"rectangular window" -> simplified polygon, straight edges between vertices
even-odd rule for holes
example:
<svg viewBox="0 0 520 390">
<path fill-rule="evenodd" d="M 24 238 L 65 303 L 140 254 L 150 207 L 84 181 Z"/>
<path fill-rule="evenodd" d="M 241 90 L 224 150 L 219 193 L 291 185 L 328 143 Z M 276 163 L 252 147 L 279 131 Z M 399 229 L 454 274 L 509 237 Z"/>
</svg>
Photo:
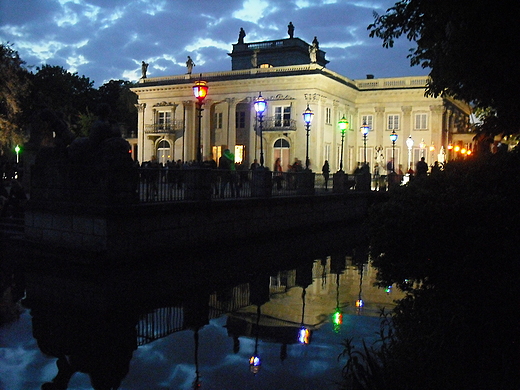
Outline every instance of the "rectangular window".
<svg viewBox="0 0 520 390">
<path fill-rule="evenodd" d="M 274 108 L 274 122 L 275 120 L 274 126 L 277 127 L 289 127 L 290 125 L 290 121 L 291 107 L 289 106 L 279 106 Z"/>
<path fill-rule="evenodd" d="M 244 129 L 245 127 L 246 118 L 245 111 L 237 111 L 236 114 L 236 128 L 239 129 Z"/>
<path fill-rule="evenodd" d="M 387 129 L 390 130 L 399 130 L 399 115 L 388 115 Z"/>
<path fill-rule="evenodd" d="M 158 112 L 157 121 L 157 126 L 159 130 L 168 130 L 171 124 L 171 111 L 160 111 Z"/>
<path fill-rule="evenodd" d="M 363 115 L 361 119 L 360 127 L 361 126 L 364 124 L 368 125 L 372 131 L 373 125 L 373 116 L 371 115 Z"/>
<path fill-rule="evenodd" d="M 326 108 L 326 113 L 325 111 L 326 117 L 326 124 L 331 124 L 332 118 L 331 120 L 332 116 L 332 109 L 330 108 Z"/>
<path fill-rule="evenodd" d="M 329 143 L 325 143 L 324 146 L 324 160 L 330 160 L 330 154 L 331 144 Z"/>
<path fill-rule="evenodd" d="M 415 117 L 415 130 L 425 130 L 429 127 L 427 126 L 428 118 L 428 117 L 426 113 L 422 114 L 416 114 Z"/>
<path fill-rule="evenodd" d="M 218 129 L 222 129 L 223 123 L 223 113 L 219 112 L 215 113 L 215 128 Z"/>
</svg>

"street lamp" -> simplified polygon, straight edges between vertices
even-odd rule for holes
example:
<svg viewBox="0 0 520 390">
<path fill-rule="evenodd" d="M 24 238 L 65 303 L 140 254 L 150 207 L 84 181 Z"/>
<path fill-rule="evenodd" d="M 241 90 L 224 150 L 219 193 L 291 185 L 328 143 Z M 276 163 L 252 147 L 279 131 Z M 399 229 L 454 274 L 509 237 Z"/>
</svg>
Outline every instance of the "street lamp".
<svg viewBox="0 0 520 390">
<path fill-rule="evenodd" d="M 412 166 L 412 150 L 414 143 L 414 142 L 412 138 L 410 134 L 406 141 L 406 143 L 408 150 L 408 168 L 411 168 Z"/>
<path fill-rule="evenodd" d="M 340 167 L 339 171 L 343 171 L 343 161 L 344 147 L 344 143 L 345 133 L 348 127 L 349 123 L 347 119 L 343 116 L 341 120 L 338 122 L 340 130 L 341 130 L 341 144 L 340 163 Z"/>
<path fill-rule="evenodd" d="M 397 141 L 398 137 L 397 133 L 393 130 L 390 136 L 390 139 L 392 143 L 392 173 L 395 173 L 395 142 Z"/>
<path fill-rule="evenodd" d="M 307 107 L 306 109 L 303 113 L 303 119 L 306 125 L 306 170 L 309 170 L 309 139 L 310 125 L 314 114 L 307 103 Z"/>
<path fill-rule="evenodd" d="M 197 99 L 198 123 L 198 138 L 197 161 L 200 166 L 202 163 L 202 148 L 201 129 L 202 113 L 203 109 L 202 108 L 203 102 L 207 95 L 208 91 L 208 87 L 206 82 L 199 79 L 192 88 L 194 95 Z"/>
<path fill-rule="evenodd" d="M 420 147 L 421 153 L 421 157 L 425 157 L 424 154 L 425 147 L 426 145 L 424 141 L 424 139 L 422 139 L 419 145 Z"/>
<path fill-rule="evenodd" d="M 14 151 L 15 149 L 16 157 L 16 162 L 18 165 L 19 161 L 19 153 L 21 149 L 19 145 L 16 145 Z"/>
<path fill-rule="evenodd" d="M 264 165 L 263 142 L 263 115 L 266 109 L 267 105 L 267 104 L 266 100 L 262 97 L 261 92 L 260 92 L 258 97 L 254 103 L 254 107 L 259 119 L 259 133 L 261 145 L 260 156 L 260 165 L 263 169 Z"/>
<path fill-rule="evenodd" d="M 367 149 L 366 145 L 367 141 L 367 136 L 370 129 L 370 128 L 366 123 L 364 120 L 362 127 L 361 125 L 361 131 L 363 135 L 364 147 L 364 162 L 365 166 L 367 162 Z"/>
</svg>

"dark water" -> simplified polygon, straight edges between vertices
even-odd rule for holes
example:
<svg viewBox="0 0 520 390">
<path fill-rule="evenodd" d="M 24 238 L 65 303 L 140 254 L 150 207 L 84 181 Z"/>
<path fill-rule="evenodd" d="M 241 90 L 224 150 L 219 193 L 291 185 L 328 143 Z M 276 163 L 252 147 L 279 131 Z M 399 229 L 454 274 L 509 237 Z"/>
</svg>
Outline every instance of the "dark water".
<svg viewBox="0 0 520 390">
<path fill-rule="evenodd" d="M 336 389 L 344 360 L 338 361 L 342 340 L 353 337 L 359 344 L 363 338 L 370 343 L 377 338 L 379 308 L 393 306 L 393 300 L 400 297 L 398 291 L 373 288 L 375 272 L 369 265 L 355 265 L 364 258 L 345 234 L 336 231 L 295 237 L 252 241 L 243 245 L 237 243 L 172 255 L 153 255 L 138 265 L 108 269 L 37 260 L 16 275 L 12 288 L 5 289 L 3 302 L 9 302 L 9 296 L 23 295 L 23 299 L 11 305 L 4 304 L 5 311 L 20 309 L 22 313 L 11 322 L 0 326 L 0 388 L 7 390 L 35 390 L 56 377 L 60 365 L 60 376 L 70 380 L 67 389 L 117 388 L 124 389 L 299 389 Z M 249 366 L 252 355 L 259 359 L 260 366 Z M 356 309 L 356 300 L 364 300 L 364 307 Z M 342 320 L 334 322 L 334 315 L 341 312 Z"/>
</svg>

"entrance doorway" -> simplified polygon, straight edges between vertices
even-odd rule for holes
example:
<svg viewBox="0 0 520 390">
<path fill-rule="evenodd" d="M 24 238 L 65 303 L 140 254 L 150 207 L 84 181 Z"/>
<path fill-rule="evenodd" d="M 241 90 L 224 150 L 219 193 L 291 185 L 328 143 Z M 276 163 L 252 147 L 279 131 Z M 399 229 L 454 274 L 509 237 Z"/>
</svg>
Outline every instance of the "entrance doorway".
<svg viewBox="0 0 520 390">
<path fill-rule="evenodd" d="M 171 151 L 171 147 L 169 142 L 168 141 L 163 139 L 158 143 L 157 148 L 157 157 L 158 163 L 165 165 L 168 161 L 172 161 Z"/>
<path fill-rule="evenodd" d="M 274 165 L 274 161 L 278 158 L 280 158 L 283 171 L 288 171 L 288 165 L 291 164 L 290 157 L 290 143 L 286 139 L 280 138 L 275 141 L 273 146 L 274 150 L 274 159 L 271 165 Z"/>
</svg>

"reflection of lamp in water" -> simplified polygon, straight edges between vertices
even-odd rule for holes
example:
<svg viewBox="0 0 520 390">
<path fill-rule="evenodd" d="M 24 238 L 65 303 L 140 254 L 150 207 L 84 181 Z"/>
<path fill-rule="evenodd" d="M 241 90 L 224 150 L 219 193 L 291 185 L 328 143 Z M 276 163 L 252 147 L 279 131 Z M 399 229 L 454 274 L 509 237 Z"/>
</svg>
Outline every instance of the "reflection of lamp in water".
<svg viewBox="0 0 520 390">
<path fill-rule="evenodd" d="M 305 317 L 305 304 L 306 288 L 313 283 L 313 267 L 314 261 L 307 262 L 309 263 L 304 263 L 297 267 L 296 272 L 295 284 L 303 289 L 302 292 L 302 315 L 300 328 L 298 334 L 298 342 L 305 345 L 310 343 L 310 339 L 311 333 L 309 329 L 305 325 L 304 319 Z"/>
<path fill-rule="evenodd" d="M 359 264 L 360 281 L 359 286 L 359 290 L 358 299 L 355 304 L 356 306 L 358 315 L 359 315 L 364 305 L 364 301 L 362 299 L 362 291 L 363 271 L 363 264 Z"/>
<path fill-rule="evenodd" d="M 250 302 L 257 306 L 257 311 L 255 335 L 255 348 L 254 353 L 249 360 L 250 371 L 256 375 L 260 370 L 262 362 L 258 353 L 259 333 L 259 323 L 261 315 L 261 306 L 265 303 L 269 301 L 270 293 L 269 289 L 270 283 L 270 278 L 269 274 L 262 274 L 256 276 L 254 280 L 250 284 Z"/>
<path fill-rule="evenodd" d="M 259 305 L 258 304 L 257 309 L 256 328 L 255 347 L 254 354 L 250 357 L 249 361 L 250 371 L 254 374 L 256 375 L 259 371 L 261 367 L 261 360 L 259 355 L 258 354 L 259 329 L 259 323 L 261 312 L 261 306 Z"/>
<path fill-rule="evenodd" d="M 304 322 L 305 309 L 305 305 L 306 287 L 304 287 L 302 293 L 302 314 L 301 325 L 300 329 L 298 333 L 298 342 L 301 344 L 305 344 L 303 345 L 309 344 L 310 340 L 310 330 L 305 327 Z"/>
<path fill-rule="evenodd" d="M 336 273 L 336 307 L 332 318 L 333 322 L 333 326 L 334 332 L 338 333 L 339 332 L 343 317 L 342 314 L 339 301 L 339 287 L 340 273 Z"/>
<path fill-rule="evenodd" d="M 334 332 L 338 333 L 343 320 L 343 314 L 341 309 L 339 297 L 340 291 L 340 276 L 345 269 L 346 255 L 343 253 L 340 254 L 332 255 L 330 259 L 330 272 L 336 274 L 336 307 L 332 317 L 333 328 Z"/>
</svg>

